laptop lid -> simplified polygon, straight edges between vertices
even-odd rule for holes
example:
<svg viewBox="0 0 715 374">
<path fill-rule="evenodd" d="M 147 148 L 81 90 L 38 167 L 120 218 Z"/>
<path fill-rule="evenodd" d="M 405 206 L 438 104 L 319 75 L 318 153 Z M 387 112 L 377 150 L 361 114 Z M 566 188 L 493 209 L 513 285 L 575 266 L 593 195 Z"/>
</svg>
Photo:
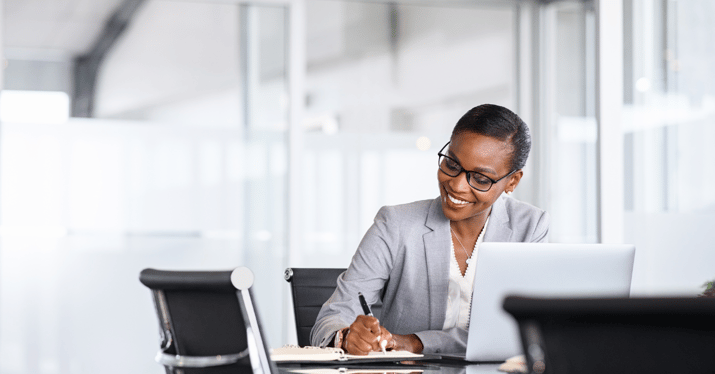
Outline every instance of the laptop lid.
<svg viewBox="0 0 715 374">
<path fill-rule="evenodd" d="M 484 242 L 479 245 L 472 299 L 468 340 L 465 358 L 469 361 L 500 361 L 522 353 L 517 323 L 501 306 L 506 295 L 537 297 L 629 297 L 635 250 L 635 245 L 615 244 L 498 243 Z"/>
</svg>

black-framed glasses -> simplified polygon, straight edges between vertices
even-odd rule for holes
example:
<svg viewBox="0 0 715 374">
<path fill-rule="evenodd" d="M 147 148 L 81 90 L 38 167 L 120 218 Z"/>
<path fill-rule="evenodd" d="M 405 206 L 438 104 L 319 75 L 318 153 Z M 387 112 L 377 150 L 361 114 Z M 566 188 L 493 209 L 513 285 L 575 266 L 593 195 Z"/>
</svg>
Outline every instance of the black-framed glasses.
<svg viewBox="0 0 715 374">
<path fill-rule="evenodd" d="M 513 174 L 517 170 L 514 170 L 499 179 L 495 180 L 487 176 L 475 171 L 467 171 L 460 165 L 458 161 L 442 153 L 444 150 L 451 142 L 447 142 L 438 153 L 439 168 L 442 172 L 451 177 L 456 177 L 463 172 L 465 172 L 467 181 L 470 186 L 478 191 L 485 192 L 489 191 L 493 184 L 495 184 Z"/>
</svg>

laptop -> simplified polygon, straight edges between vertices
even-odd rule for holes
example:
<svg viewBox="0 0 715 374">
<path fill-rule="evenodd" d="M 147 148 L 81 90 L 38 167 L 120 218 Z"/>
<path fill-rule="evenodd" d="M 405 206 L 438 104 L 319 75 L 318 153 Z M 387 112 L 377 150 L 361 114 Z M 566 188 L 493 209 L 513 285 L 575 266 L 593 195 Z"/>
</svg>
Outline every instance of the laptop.
<svg viewBox="0 0 715 374">
<path fill-rule="evenodd" d="M 441 357 L 448 359 L 459 359 L 476 362 L 500 362 L 510 357 L 523 353 L 517 323 L 502 307 L 504 298 L 509 295 L 533 297 L 591 298 L 604 297 L 629 297 L 630 286 L 636 246 L 623 244 L 502 243 L 486 242 L 480 244 L 478 251 L 470 317 L 468 340 L 465 355 L 446 354 Z"/>
</svg>

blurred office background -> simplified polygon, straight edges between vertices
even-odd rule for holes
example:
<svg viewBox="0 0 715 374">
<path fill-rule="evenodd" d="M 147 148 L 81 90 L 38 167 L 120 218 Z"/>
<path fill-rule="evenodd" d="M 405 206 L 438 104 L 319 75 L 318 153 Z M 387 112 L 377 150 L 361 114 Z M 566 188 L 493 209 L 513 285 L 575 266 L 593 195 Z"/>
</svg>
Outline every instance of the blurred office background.
<svg viewBox="0 0 715 374">
<path fill-rule="evenodd" d="M 137 281 L 140 269 L 229 269 L 243 264 L 256 272 L 256 300 L 272 346 L 295 342 L 290 297 L 282 273 L 286 267 L 345 267 L 380 206 L 437 197 L 436 153 L 448 140 L 453 123 L 470 107 L 489 102 L 512 108 L 530 124 L 535 145 L 516 197 L 551 212 L 551 242 L 626 242 L 638 245 L 632 294 L 696 294 L 715 274 L 715 229 L 715 90 L 714 1 L 636 0 L 609 1 L 423 0 L 415 1 L 263 0 L 2 0 L 3 78 L 0 111 L 0 372 L 11 374 L 118 373 L 160 373 L 163 369 L 152 360 L 158 348 L 158 328 L 149 292 Z"/>
</svg>

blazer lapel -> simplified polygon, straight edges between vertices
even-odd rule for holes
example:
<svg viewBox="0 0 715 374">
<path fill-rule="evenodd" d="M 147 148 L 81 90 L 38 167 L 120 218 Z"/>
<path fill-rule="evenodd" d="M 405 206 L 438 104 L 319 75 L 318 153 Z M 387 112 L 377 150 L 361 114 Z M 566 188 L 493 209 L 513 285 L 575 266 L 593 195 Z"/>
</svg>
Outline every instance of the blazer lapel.
<svg viewBox="0 0 715 374">
<path fill-rule="evenodd" d="M 441 330 L 444 324 L 445 316 L 445 307 L 447 303 L 448 292 L 449 258 L 450 245 L 449 222 L 443 213 L 440 198 L 436 198 L 431 204 L 425 224 L 431 230 L 423 235 L 427 272 L 427 283 L 429 288 L 430 322 L 430 328 L 436 330 Z"/>
<path fill-rule="evenodd" d="M 484 241 L 491 242 L 507 242 L 511 241 L 512 231 L 504 199 L 507 197 L 500 196 L 492 206 L 488 225 L 484 237 Z"/>
</svg>

